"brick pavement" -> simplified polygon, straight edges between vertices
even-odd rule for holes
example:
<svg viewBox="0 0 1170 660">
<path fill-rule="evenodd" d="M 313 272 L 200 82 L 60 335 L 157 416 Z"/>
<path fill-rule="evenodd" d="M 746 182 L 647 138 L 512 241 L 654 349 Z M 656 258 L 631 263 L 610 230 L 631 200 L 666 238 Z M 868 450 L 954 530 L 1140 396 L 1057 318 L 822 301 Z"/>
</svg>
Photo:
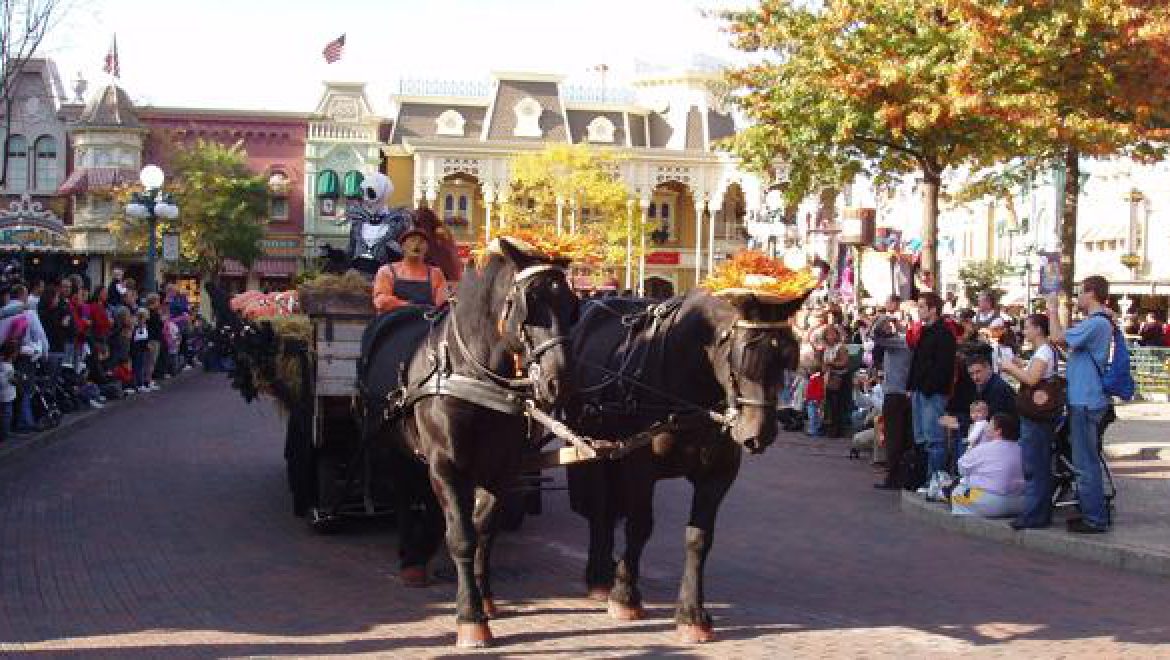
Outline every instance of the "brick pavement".
<svg viewBox="0 0 1170 660">
<path fill-rule="evenodd" d="M 41 657 L 114 657 L 335 656 L 434 657 L 452 654 L 451 583 L 423 590 L 404 590 L 393 579 L 394 538 L 385 525 L 360 524 L 337 536 L 315 536 L 291 514 L 283 475 L 281 417 L 267 405 L 246 406 L 219 376 L 198 376 L 158 394 L 155 405 L 125 406 L 14 465 L 0 464 L 0 654 Z M 1170 582 L 1039 555 L 935 530 L 899 516 L 895 495 L 873 492 L 869 467 L 794 436 L 749 461 L 725 505 L 708 571 L 707 591 L 721 641 L 699 648 L 675 645 L 670 617 L 680 569 L 682 530 L 689 494 L 680 482 L 659 488 L 657 531 L 645 554 L 649 620 L 631 624 L 611 621 L 599 607 L 579 597 L 585 526 L 568 512 L 563 491 L 550 493 L 546 515 L 529 519 L 521 532 L 504 536 L 497 554 L 498 596 L 508 613 L 492 625 L 499 644 L 483 654 L 511 657 L 937 657 L 941 656 L 1170 657 Z"/>
</svg>

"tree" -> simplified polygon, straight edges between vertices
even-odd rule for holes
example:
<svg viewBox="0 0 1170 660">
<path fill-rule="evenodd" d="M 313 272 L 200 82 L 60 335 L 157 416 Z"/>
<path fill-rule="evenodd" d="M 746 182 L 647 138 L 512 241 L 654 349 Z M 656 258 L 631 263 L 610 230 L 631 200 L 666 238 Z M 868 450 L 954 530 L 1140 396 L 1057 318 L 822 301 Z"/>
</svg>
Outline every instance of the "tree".
<svg viewBox="0 0 1170 660">
<path fill-rule="evenodd" d="M 619 174 L 620 158 L 617 154 L 583 145 L 552 145 L 540 151 L 517 154 L 512 158 L 510 166 L 510 187 L 502 209 L 503 226 L 524 227 L 547 226 L 556 222 L 559 199 L 564 207 L 563 231 L 570 231 L 570 213 L 579 208 L 574 230 L 589 236 L 605 247 L 603 261 L 606 266 L 616 268 L 625 263 L 627 256 L 627 239 L 632 246 L 630 259 L 636 258 L 640 243 L 640 214 L 635 214 L 631 222 L 630 193 Z"/>
<path fill-rule="evenodd" d="M 1170 125 L 1170 89 L 1160 81 L 1170 80 L 1170 4 L 1156 0 L 1033 0 L 1022 3 L 991 3 L 981 0 L 948 0 L 942 4 L 948 17 L 960 22 L 976 47 L 957 75 L 968 83 L 962 87 L 967 104 L 1015 131 L 1022 168 L 1036 170 L 1056 165 L 1063 170 L 1064 198 L 1061 226 L 1062 277 L 1066 295 L 1070 301 L 1074 281 L 1081 157 L 1130 156 L 1142 161 L 1165 158 Z"/>
<path fill-rule="evenodd" d="M 730 80 L 738 91 L 736 101 L 750 119 L 765 127 L 752 131 L 733 145 L 742 158 L 758 160 L 769 154 L 786 159 L 796 176 L 791 195 L 814 192 L 803 183 L 831 183 L 863 170 L 880 185 L 910 173 L 919 172 L 924 185 L 923 260 L 930 277 L 937 278 L 937 216 L 942 176 L 947 169 L 967 164 L 991 164 L 1010 151 L 999 123 L 973 110 L 956 88 L 965 83 L 954 75 L 971 55 L 972 41 L 943 14 L 935 0 L 840 0 L 830 3 L 810 3 L 799 0 L 763 0 L 757 8 L 723 13 L 737 49 L 766 54 L 761 61 L 729 72 Z"/>
<path fill-rule="evenodd" d="M 159 231 L 179 231 L 182 261 L 185 265 L 207 278 L 214 278 L 221 270 L 225 259 L 234 259 L 249 268 L 263 253 L 260 241 L 264 235 L 268 209 L 267 184 L 264 178 L 250 171 L 242 143 L 228 145 L 201 139 L 189 144 L 172 144 L 156 134 L 152 138 L 155 152 L 174 175 L 165 188 L 173 194 L 181 213 L 175 221 L 159 220 Z M 114 219 L 113 229 L 125 241 L 137 249 L 145 245 L 147 238 L 144 223 L 120 215 Z M 130 189 L 120 192 L 123 199 L 129 196 Z"/>
<path fill-rule="evenodd" d="M 998 300 L 1004 292 L 999 286 L 1001 279 L 1012 272 L 1011 265 L 1003 261 L 993 259 L 968 263 L 960 269 L 958 275 L 968 302 L 974 302 L 981 292 L 990 292 L 994 299 Z"/>
<path fill-rule="evenodd" d="M 0 100 L 3 104 L 5 121 L 4 134 L 6 140 L 10 132 L 13 105 L 16 100 L 16 79 L 35 55 L 44 39 L 65 13 L 65 3 L 61 0 L 0 0 Z M 8 150 L 4 144 L 0 174 L 0 186 L 7 184 L 8 164 Z"/>
</svg>

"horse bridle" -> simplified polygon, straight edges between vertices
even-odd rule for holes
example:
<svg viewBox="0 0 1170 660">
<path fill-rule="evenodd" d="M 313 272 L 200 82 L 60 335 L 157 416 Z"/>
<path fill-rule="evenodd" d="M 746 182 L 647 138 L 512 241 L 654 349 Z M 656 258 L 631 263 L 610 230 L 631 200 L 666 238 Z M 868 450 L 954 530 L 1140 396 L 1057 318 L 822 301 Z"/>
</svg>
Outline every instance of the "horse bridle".
<svg viewBox="0 0 1170 660">
<path fill-rule="evenodd" d="M 732 342 L 728 349 L 728 369 L 730 388 L 727 399 L 727 409 L 723 416 L 723 425 L 728 428 L 735 423 L 741 407 L 755 407 L 769 409 L 775 409 L 778 403 L 778 398 L 773 396 L 760 399 L 744 397 L 741 393 L 737 374 L 742 366 L 743 356 L 749 347 L 774 336 L 772 331 L 776 331 L 790 327 L 790 321 L 764 321 L 737 319 L 720 336 L 719 343 Z M 753 338 L 747 338 L 737 344 L 732 340 L 740 329 L 747 330 L 765 330 Z"/>
<path fill-rule="evenodd" d="M 509 378 L 498 375 L 487 366 L 479 362 L 466 346 L 458 327 L 455 307 L 457 302 L 453 296 L 449 301 L 452 306 L 450 332 L 461 355 L 477 374 L 498 385 L 511 389 L 540 388 L 540 370 L 539 361 L 546 352 L 560 345 L 570 343 L 569 335 L 554 337 L 535 345 L 525 329 L 528 325 L 527 295 L 533 279 L 541 275 L 549 273 L 564 276 L 564 268 L 554 264 L 542 263 L 526 267 L 515 273 L 498 324 L 501 334 L 508 325 L 514 312 L 519 312 L 519 340 L 525 348 L 524 378 Z"/>
</svg>

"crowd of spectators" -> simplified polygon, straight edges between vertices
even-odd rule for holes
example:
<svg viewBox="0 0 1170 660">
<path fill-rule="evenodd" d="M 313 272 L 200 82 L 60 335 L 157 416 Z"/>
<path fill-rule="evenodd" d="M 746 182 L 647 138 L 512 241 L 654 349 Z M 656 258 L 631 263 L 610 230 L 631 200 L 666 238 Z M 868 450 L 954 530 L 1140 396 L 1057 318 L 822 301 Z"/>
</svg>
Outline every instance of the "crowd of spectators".
<svg viewBox="0 0 1170 660">
<path fill-rule="evenodd" d="M 800 368 L 787 384 L 782 397 L 804 421 L 806 433 L 814 437 L 853 437 L 854 448 L 872 448 L 883 477 L 875 488 L 917 490 L 925 495 L 951 499 L 954 513 L 1013 518 L 1015 529 L 1050 526 L 1053 515 L 1052 452 L 1058 432 L 1066 432 L 1075 470 L 1079 512 L 1067 522 L 1070 531 L 1088 533 L 1107 531 L 1110 521 L 1104 491 L 1099 442 L 1111 406 L 1103 386 L 1103 367 L 1108 364 L 1115 320 L 1108 306 L 1108 281 L 1095 275 L 1084 281 L 1071 328 L 1061 325 L 1056 297 L 1046 299 L 1047 312 L 1012 318 L 997 307 L 991 294 L 980 295 L 971 309 L 961 307 L 955 298 L 925 292 L 910 302 L 891 295 L 879 309 L 854 309 L 830 301 L 812 305 L 794 320 L 803 335 Z M 1017 410 L 1017 386 L 1035 387 L 1056 378 L 1062 361 L 1067 367 L 1067 399 L 1060 415 L 1033 419 Z"/>
<path fill-rule="evenodd" d="M 196 364 L 205 327 L 203 319 L 192 311 L 189 299 L 171 283 L 161 292 L 142 292 L 134 281 L 115 269 L 110 282 L 94 287 L 81 275 L 71 275 L 52 282 L 9 280 L 0 293 L 0 443 L 13 434 L 33 433 L 58 424 L 61 415 L 84 408 L 103 408 L 109 400 L 158 390 L 161 382 Z"/>
</svg>

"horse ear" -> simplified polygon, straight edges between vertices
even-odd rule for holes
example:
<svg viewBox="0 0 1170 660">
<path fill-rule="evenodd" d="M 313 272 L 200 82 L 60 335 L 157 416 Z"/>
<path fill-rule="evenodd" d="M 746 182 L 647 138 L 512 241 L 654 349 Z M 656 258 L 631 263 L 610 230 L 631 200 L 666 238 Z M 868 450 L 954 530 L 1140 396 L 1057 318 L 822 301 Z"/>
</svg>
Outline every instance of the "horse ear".
<svg viewBox="0 0 1170 660">
<path fill-rule="evenodd" d="M 514 265 L 517 269 L 521 269 L 527 266 L 533 259 L 529 256 L 508 237 L 500 237 L 495 241 L 500 253 Z"/>
</svg>

